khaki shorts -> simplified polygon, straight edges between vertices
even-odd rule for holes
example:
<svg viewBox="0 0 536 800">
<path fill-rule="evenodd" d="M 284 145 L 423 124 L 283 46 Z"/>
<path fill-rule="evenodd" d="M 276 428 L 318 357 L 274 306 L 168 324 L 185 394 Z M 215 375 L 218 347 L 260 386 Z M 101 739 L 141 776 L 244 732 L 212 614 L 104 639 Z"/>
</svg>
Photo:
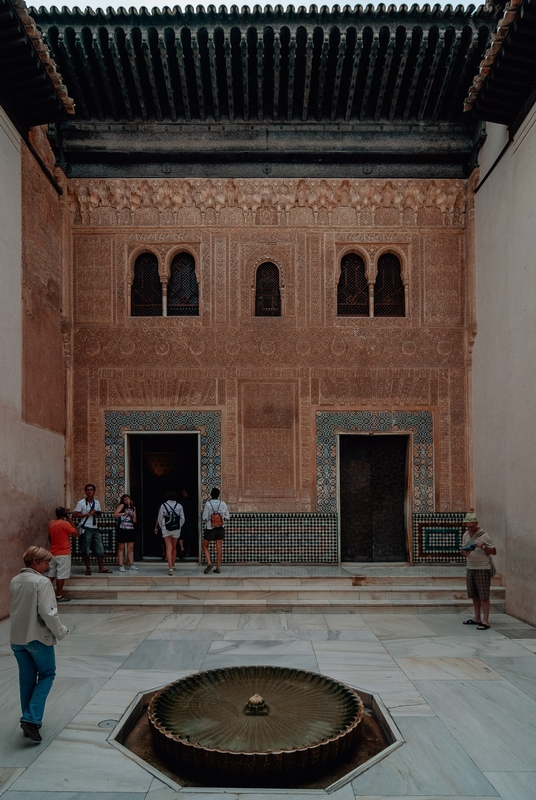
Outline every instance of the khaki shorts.
<svg viewBox="0 0 536 800">
<path fill-rule="evenodd" d="M 489 569 L 475 569 L 466 571 L 466 581 L 468 597 L 471 598 L 477 598 L 481 600 L 489 600 L 490 596 L 491 572 Z"/>
<path fill-rule="evenodd" d="M 56 577 L 57 579 L 64 580 L 70 578 L 71 564 L 71 555 L 59 555 L 57 556 L 53 556 L 50 564 L 50 568 L 47 576 L 51 578 Z"/>
</svg>

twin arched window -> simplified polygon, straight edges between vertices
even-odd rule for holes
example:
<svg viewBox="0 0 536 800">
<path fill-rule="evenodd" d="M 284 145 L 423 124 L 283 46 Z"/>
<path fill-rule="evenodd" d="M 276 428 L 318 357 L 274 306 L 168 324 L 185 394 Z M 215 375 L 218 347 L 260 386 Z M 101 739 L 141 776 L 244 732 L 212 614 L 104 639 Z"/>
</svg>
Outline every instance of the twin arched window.
<svg viewBox="0 0 536 800">
<path fill-rule="evenodd" d="M 364 260 L 356 254 L 350 253 L 343 256 L 337 294 L 337 312 L 339 316 L 405 317 L 405 292 L 401 274 L 401 267 L 399 259 L 391 253 L 383 254 L 378 260 L 376 278 L 370 293 Z"/>
<path fill-rule="evenodd" d="M 175 256 L 171 264 L 170 275 L 167 287 L 167 296 L 163 293 L 157 258 L 153 253 L 142 253 L 136 260 L 134 270 L 134 278 L 131 291 L 131 316 L 199 316 L 199 293 L 194 258 L 188 253 L 183 252 Z M 164 298 L 168 299 L 166 303 L 162 302 Z"/>
<path fill-rule="evenodd" d="M 256 274 L 255 301 L 255 316 L 281 316 L 281 295 L 279 281 L 279 270 L 277 266 L 270 262 L 265 262 L 258 267 Z"/>
</svg>

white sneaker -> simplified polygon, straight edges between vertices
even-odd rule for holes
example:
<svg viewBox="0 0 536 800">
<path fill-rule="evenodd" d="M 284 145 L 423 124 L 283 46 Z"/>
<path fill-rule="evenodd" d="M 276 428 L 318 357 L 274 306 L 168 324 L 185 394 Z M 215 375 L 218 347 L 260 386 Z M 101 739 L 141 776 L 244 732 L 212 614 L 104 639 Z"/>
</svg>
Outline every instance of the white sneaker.
<svg viewBox="0 0 536 800">
<path fill-rule="evenodd" d="M 133 565 L 132 564 L 129 568 L 130 570 L 139 571 L 139 568 L 137 566 Z"/>
<path fill-rule="evenodd" d="M 124 566 L 120 566 L 119 568 L 119 572 L 125 573 L 124 572 L 126 571 Z"/>
<path fill-rule="evenodd" d="M 174 574 L 174 570 L 173 569 L 169 569 L 168 571 L 168 575 L 171 576 L 175 575 Z"/>
</svg>

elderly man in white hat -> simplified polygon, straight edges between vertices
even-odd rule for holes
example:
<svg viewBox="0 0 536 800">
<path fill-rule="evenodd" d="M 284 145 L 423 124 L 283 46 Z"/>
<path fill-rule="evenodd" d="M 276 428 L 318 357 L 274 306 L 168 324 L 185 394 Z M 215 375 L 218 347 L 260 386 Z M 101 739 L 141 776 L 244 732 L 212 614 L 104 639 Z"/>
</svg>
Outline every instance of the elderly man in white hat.
<svg viewBox="0 0 536 800">
<path fill-rule="evenodd" d="M 468 597 L 472 599 L 474 608 L 474 614 L 472 618 L 464 621 L 464 625 L 475 625 L 477 630 L 481 631 L 490 629 L 489 619 L 490 607 L 490 591 L 493 563 L 491 557 L 496 554 L 496 549 L 490 535 L 479 526 L 477 515 L 472 510 L 465 515 L 464 520 L 466 530 L 463 535 L 461 552 L 467 557 L 467 563 L 466 580 Z"/>
</svg>

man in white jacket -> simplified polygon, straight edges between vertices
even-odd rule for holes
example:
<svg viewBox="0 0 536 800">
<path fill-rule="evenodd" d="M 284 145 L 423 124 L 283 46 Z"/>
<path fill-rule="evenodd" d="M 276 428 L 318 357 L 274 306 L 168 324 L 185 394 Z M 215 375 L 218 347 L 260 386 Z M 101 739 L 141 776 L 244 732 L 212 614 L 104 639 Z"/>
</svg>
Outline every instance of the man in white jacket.
<svg viewBox="0 0 536 800">
<path fill-rule="evenodd" d="M 56 600 L 52 583 L 46 576 L 53 555 L 43 547 L 32 546 L 23 553 L 24 568 L 11 582 L 10 588 L 11 600 L 11 648 L 18 663 L 20 695 L 22 715 L 20 721 L 25 737 L 37 742 L 43 741 L 39 731 L 41 726 L 46 700 L 52 686 L 56 673 L 54 645 L 68 633 L 66 626 L 62 624 L 58 616 Z"/>
</svg>

